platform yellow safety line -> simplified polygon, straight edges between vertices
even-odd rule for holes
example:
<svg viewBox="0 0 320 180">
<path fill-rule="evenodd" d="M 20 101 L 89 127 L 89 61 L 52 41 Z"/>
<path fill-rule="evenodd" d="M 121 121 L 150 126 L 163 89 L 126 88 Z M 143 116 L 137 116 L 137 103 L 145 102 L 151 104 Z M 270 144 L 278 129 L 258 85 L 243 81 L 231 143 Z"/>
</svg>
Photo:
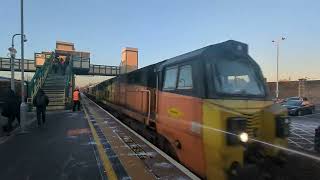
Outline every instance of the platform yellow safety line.
<svg viewBox="0 0 320 180">
<path fill-rule="evenodd" d="M 85 108 L 83 108 L 86 115 L 86 118 L 90 127 L 92 134 L 98 150 L 99 155 L 104 167 L 104 169 L 108 178 L 108 180 L 116 180 L 118 179 L 116 174 L 113 168 L 112 167 L 111 162 L 110 162 L 108 157 L 103 148 L 103 146 L 100 141 L 95 129 L 94 129 L 93 125 L 89 120 L 89 116 Z"/>
</svg>

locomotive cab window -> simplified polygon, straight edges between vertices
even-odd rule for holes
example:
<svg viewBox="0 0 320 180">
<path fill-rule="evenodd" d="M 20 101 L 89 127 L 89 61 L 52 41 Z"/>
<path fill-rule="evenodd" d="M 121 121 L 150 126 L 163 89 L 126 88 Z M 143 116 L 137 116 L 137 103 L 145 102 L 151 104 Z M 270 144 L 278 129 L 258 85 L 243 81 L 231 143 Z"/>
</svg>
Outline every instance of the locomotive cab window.
<svg viewBox="0 0 320 180">
<path fill-rule="evenodd" d="M 262 79 L 255 69 L 249 64 L 244 61 L 239 61 L 241 60 L 235 61 L 226 60 L 218 62 L 213 68 L 215 69 L 214 74 L 214 81 L 215 87 L 217 92 L 225 95 L 234 96 L 264 96 L 265 94 L 263 83 L 258 79 Z"/>
<path fill-rule="evenodd" d="M 184 65 L 186 66 L 181 66 L 179 69 L 179 74 L 178 85 L 177 89 L 192 89 L 193 84 L 192 79 L 192 67 L 189 65 Z"/>
<path fill-rule="evenodd" d="M 176 86 L 177 77 L 178 67 L 174 67 L 166 69 L 165 74 L 163 89 L 166 90 L 175 90 Z"/>
</svg>

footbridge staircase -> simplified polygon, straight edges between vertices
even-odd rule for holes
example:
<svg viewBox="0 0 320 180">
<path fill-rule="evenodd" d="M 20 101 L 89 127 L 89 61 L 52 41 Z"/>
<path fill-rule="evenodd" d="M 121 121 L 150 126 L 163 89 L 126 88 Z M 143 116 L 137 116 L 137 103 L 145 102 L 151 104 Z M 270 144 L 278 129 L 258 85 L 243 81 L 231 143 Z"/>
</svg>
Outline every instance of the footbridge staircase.
<svg viewBox="0 0 320 180">
<path fill-rule="evenodd" d="M 51 110 L 56 110 L 65 109 L 70 107 L 71 101 L 71 93 L 74 87 L 74 76 L 71 66 L 72 62 L 69 66 L 66 66 L 64 71 L 54 72 L 53 68 L 54 64 L 53 62 L 54 58 L 54 55 L 50 55 L 45 61 L 42 67 L 38 68 L 37 69 L 31 81 L 29 82 L 28 91 L 29 92 L 28 97 L 29 97 L 27 102 L 32 106 L 33 99 L 34 99 L 41 88 L 49 98 L 50 104 L 49 102 L 48 109 Z"/>
</svg>

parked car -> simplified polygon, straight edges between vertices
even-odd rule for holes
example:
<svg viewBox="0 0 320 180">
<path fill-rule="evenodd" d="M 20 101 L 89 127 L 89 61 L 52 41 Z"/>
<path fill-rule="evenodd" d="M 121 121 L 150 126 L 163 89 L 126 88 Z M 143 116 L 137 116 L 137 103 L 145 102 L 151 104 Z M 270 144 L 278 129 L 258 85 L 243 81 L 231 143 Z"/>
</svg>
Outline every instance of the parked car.
<svg viewBox="0 0 320 180">
<path fill-rule="evenodd" d="M 303 100 L 303 98 L 301 97 L 296 96 L 298 97 L 289 97 L 284 99 L 278 98 L 276 98 L 272 99 L 274 103 L 281 104 L 283 104 L 288 101 L 293 100 Z"/>
<path fill-rule="evenodd" d="M 284 100 L 286 102 L 291 100 L 295 100 L 300 101 L 304 99 L 301 97 L 297 97 L 299 96 L 295 97 L 289 97 Z"/>
<path fill-rule="evenodd" d="M 295 96 L 297 97 L 289 97 L 284 99 L 280 99 L 276 102 L 283 105 L 284 104 L 288 101 L 294 100 L 297 101 L 302 101 L 303 99 L 303 97 Z"/>
<path fill-rule="evenodd" d="M 303 98 L 296 100 L 297 99 L 292 100 L 288 100 L 282 104 L 282 105 L 288 109 L 288 114 L 291 115 L 296 115 L 301 116 L 307 114 L 311 114 L 315 112 L 315 106 L 306 99 L 308 98 Z"/>
<path fill-rule="evenodd" d="M 273 101 L 273 102 L 277 104 L 282 104 L 284 101 L 284 99 L 277 98 L 279 99 L 275 98 L 271 100 Z"/>
</svg>

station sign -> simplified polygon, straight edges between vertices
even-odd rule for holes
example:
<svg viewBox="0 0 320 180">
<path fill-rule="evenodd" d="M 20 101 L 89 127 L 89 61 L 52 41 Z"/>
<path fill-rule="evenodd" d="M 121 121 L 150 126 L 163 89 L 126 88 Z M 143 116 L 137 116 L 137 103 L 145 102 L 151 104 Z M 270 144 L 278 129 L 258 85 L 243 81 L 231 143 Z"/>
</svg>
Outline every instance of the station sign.
<svg viewBox="0 0 320 180">
<path fill-rule="evenodd" d="M 40 67 L 45 63 L 46 55 L 47 54 L 39 53 L 35 53 L 35 65 L 36 67 Z"/>
</svg>

